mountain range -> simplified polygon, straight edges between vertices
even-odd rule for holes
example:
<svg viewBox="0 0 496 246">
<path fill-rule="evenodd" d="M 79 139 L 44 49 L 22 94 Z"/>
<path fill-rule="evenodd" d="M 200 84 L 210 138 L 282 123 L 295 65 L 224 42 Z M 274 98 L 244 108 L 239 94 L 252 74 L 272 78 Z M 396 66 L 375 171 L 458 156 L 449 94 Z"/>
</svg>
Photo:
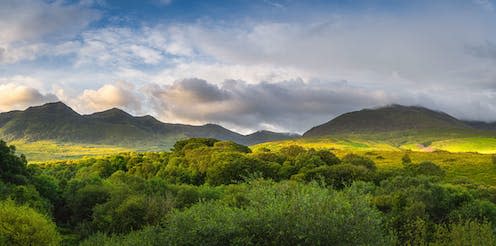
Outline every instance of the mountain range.
<svg viewBox="0 0 496 246">
<path fill-rule="evenodd" d="M 199 126 L 180 124 L 164 123 L 151 116 L 133 116 L 122 110 L 115 108 L 87 115 L 81 115 L 62 102 L 56 102 L 43 105 L 30 107 L 23 111 L 13 111 L 0 113 L 0 138 L 8 141 L 21 140 L 32 142 L 43 140 L 53 140 L 59 142 L 97 144 L 130 147 L 135 149 L 170 148 L 177 140 L 192 137 L 206 137 L 232 141 L 246 145 L 297 138 L 301 136 L 295 134 L 260 131 L 247 135 L 243 135 L 215 124 L 207 124 Z M 303 134 L 302 138 L 316 138 L 341 134 L 356 133 L 365 134 L 370 133 L 412 131 L 437 131 L 470 132 L 474 131 L 485 132 L 496 132 L 496 122 L 492 123 L 460 120 L 445 113 L 417 106 L 390 105 L 383 107 L 356 111 L 343 114 L 321 125 L 315 126 Z"/>
<path fill-rule="evenodd" d="M 207 124 L 198 126 L 179 124 L 164 123 L 149 115 L 137 117 L 133 116 L 122 110 L 115 108 L 87 115 L 81 115 L 62 102 L 56 102 L 38 106 L 30 107 L 23 111 L 13 111 L 0 114 L 0 137 L 6 141 L 21 140 L 31 141 L 48 140 L 53 140 L 61 142 L 103 144 L 122 146 L 147 147 L 151 146 L 166 147 L 171 147 L 174 142 L 180 139 L 192 137 L 207 137 L 233 141 L 241 144 L 250 145 L 268 141 L 280 140 L 292 138 L 298 135 L 265 131 L 260 131 L 247 135 L 237 133 L 215 124 Z"/>
</svg>

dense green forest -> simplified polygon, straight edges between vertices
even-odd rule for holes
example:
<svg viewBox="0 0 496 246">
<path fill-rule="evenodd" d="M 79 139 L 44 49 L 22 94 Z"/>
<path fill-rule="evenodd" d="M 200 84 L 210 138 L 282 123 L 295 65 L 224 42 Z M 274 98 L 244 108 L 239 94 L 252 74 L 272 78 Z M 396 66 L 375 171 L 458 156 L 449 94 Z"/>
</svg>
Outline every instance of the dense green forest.
<svg viewBox="0 0 496 246">
<path fill-rule="evenodd" d="M 260 148 L 253 152 L 250 148 L 232 142 L 203 138 L 195 138 L 176 142 L 171 152 L 125 153 L 111 156 L 28 165 L 25 156 L 16 154 L 14 147 L 0 141 L 0 245 L 496 245 L 496 188 L 468 183 L 447 183 L 442 179 L 446 171 L 434 162 L 413 163 L 407 151 L 397 169 L 386 170 L 378 169 L 373 160 L 366 156 L 348 154 L 339 158 L 329 150 L 307 149 L 294 145 L 275 150 Z"/>
</svg>

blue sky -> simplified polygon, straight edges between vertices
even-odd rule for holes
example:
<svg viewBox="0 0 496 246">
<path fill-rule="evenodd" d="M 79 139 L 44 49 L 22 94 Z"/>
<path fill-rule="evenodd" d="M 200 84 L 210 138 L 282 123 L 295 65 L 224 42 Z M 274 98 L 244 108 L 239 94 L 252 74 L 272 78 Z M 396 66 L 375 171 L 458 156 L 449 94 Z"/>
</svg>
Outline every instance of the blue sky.
<svg viewBox="0 0 496 246">
<path fill-rule="evenodd" d="M 397 1 L 241 0 L 219 1 L 156 0 L 140 1 L 96 0 L 47 1 L 39 0 L 0 0 L 0 111 L 7 111 L 59 100 L 63 101 L 82 114 L 118 107 L 138 115 L 150 114 L 163 121 L 193 124 L 216 123 L 244 133 L 262 129 L 301 132 L 347 111 L 396 103 L 423 106 L 445 111 L 459 118 L 489 121 L 496 121 L 496 16 L 495 3 L 490 0 L 458 1 Z"/>
</svg>

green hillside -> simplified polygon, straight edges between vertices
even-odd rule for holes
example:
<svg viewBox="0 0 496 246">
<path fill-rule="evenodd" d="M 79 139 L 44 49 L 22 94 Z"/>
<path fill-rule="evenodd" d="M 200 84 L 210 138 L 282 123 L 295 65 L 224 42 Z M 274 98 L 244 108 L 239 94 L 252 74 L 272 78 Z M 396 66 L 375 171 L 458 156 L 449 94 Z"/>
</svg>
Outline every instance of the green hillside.
<svg viewBox="0 0 496 246">
<path fill-rule="evenodd" d="M 347 133 L 367 133 L 390 132 L 401 131 L 424 130 L 458 130 L 473 129 L 472 127 L 457 119 L 447 114 L 441 112 L 435 111 L 421 107 L 411 106 L 394 105 L 375 109 L 367 109 L 346 113 L 339 116 L 324 124 L 312 128 L 303 135 L 306 137 L 317 137 L 336 134 Z"/>
<path fill-rule="evenodd" d="M 16 141 L 21 143 L 21 152 L 23 151 L 22 147 L 27 145 L 38 146 L 37 141 L 49 141 L 61 146 L 70 145 L 88 145 L 108 147 L 108 146 L 126 148 L 137 150 L 165 150 L 170 148 L 176 140 L 193 137 L 207 137 L 232 141 L 248 145 L 268 141 L 292 138 L 293 135 L 264 131 L 246 136 L 229 130 L 219 125 L 209 124 L 199 126 L 164 123 L 159 121 L 151 116 L 136 117 L 116 108 L 88 115 L 80 115 L 62 102 L 57 102 L 29 108 L 24 111 L 13 111 L 0 114 L 0 138 L 9 141 Z"/>
<path fill-rule="evenodd" d="M 277 149 L 294 144 L 303 146 L 308 148 L 325 149 L 332 149 L 354 151 L 372 151 L 376 150 L 387 151 L 396 151 L 409 150 L 423 152 L 443 151 L 456 152 L 474 152 L 487 154 L 496 153 L 496 132 L 471 129 L 466 130 L 441 130 L 437 131 L 431 130 L 407 131 L 399 131 L 368 133 L 347 133 L 335 134 L 331 136 L 316 137 L 312 138 L 306 137 L 288 140 L 270 142 L 258 144 L 253 146 L 254 149 L 262 148 Z"/>
</svg>

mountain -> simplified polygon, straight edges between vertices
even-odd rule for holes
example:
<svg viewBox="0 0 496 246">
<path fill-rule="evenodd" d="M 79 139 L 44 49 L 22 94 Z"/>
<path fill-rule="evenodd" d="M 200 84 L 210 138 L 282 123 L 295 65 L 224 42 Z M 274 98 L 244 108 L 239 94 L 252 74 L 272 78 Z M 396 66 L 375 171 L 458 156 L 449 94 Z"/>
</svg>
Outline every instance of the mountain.
<svg viewBox="0 0 496 246">
<path fill-rule="evenodd" d="M 389 106 L 373 109 L 365 109 L 358 111 L 351 112 L 343 114 L 322 125 L 316 126 L 304 133 L 303 137 L 315 137 L 343 133 L 358 133 L 381 132 L 393 131 L 416 130 L 434 130 L 438 129 L 447 130 L 453 129 L 454 130 L 473 129 L 473 127 L 445 113 L 416 106 L 391 105 Z"/>
<path fill-rule="evenodd" d="M 115 108 L 87 115 L 80 115 L 62 102 L 57 102 L 29 108 L 23 111 L 13 111 L 0 114 L 0 138 L 9 141 L 22 139 L 27 141 L 48 140 L 53 140 L 64 142 L 100 144 L 106 144 L 120 146 L 128 146 L 144 148 L 151 146 L 169 147 L 179 139 L 190 137 L 209 137 L 224 140 L 230 140 L 242 144 L 254 144 L 269 141 L 291 138 L 293 135 L 265 132 L 261 134 L 242 135 L 215 124 L 208 124 L 200 126 L 164 123 L 149 115 L 137 117 L 133 116 L 122 110 Z"/>
<path fill-rule="evenodd" d="M 281 133 L 273 132 L 265 130 L 261 130 L 263 131 L 258 131 L 251 134 L 245 136 L 247 141 L 250 145 L 258 143 L 266 142 L 289 139 L 298 137 L 301 135 L 290 133 Z"/>
<path fill-rule="evenodd" d="M 462 121 L 466 124 L 476 129 L 485 130 L 496 130 L 496 122 L 491 122 L 473 121 Z"/>
</svg>

